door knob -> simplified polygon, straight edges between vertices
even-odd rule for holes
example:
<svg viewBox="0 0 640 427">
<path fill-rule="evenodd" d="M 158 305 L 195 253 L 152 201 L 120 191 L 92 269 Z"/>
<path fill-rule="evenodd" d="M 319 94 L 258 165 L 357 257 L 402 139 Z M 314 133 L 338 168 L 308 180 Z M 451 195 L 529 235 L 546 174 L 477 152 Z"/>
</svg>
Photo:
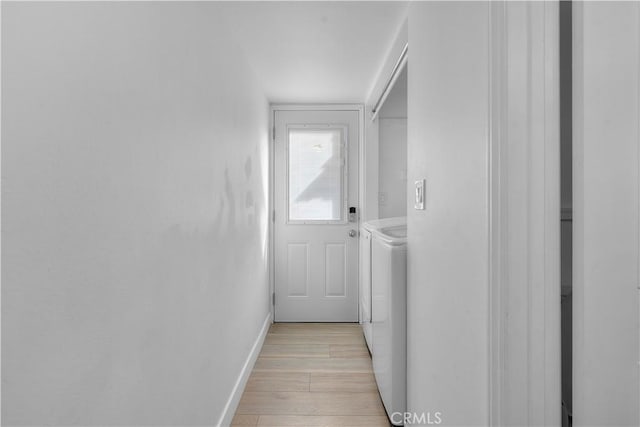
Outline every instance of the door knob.
<svg viewBox="0 0 640 427">
<path fill-rule="evenodd" d="M 357 234 L 356 230 L 352 229 L 349 232 L 349 236 L 351 237 L 355 237 Z"/>
</svg>

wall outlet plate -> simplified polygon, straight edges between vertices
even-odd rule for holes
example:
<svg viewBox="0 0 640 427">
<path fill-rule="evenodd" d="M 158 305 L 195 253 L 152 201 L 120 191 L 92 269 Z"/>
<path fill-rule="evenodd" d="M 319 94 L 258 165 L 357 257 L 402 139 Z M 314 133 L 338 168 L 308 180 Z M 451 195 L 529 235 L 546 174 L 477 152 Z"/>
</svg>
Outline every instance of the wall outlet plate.
<svg viewBox="0 0 640 427">
<path fill-rule="evenodd" d="M 419 180 L 415 181 L 415 199 L 414 208 L 417 210 L 425 210 L 425 184 L 426 180 L 424 179 Z"/>
</svg>

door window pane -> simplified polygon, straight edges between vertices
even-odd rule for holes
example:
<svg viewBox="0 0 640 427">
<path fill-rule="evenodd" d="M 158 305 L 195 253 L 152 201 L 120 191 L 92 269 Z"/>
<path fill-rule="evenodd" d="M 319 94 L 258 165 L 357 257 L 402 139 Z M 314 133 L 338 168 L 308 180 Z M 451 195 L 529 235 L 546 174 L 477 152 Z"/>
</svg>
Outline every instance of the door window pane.
<svg viewBox="0 0 640 427">
<path fill-rule="evenodd" d="M 344 172 L 342 142 L 342 129 L 289 129 L 288 148 L 288 184 L 289 220 L 298 221 L 320 220 L 331 221 L 339 221 L 343 219 L 343 176 Z"/>
</svg>

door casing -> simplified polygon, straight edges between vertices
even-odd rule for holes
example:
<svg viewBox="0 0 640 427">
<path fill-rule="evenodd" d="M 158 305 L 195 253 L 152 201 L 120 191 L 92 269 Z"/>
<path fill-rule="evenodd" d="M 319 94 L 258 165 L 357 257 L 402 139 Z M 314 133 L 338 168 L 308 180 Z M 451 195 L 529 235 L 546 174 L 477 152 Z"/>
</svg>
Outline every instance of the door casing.
<svg viewBox="0 0 640 427">
<path fill-rule="evenodd" d="M 497 2 L 490 4 L 490 127 L 488 161 L 489 185 L 489 400 L 488 425 L 559 425 L 561 412 L 560 367 L 560 234 L 559 35 L 559 2 Z"/>
</svg>

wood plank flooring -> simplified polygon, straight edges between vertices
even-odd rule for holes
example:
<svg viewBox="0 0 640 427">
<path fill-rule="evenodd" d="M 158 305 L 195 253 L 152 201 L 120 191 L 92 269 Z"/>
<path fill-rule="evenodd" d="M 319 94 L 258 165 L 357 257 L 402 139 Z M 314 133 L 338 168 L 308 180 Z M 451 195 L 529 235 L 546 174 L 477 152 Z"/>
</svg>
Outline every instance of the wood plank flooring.
<svg viewBox="0 0 640 427">
<path fill-rule="evenodd" d="M 371 361 L 359 324 L 315 323 L 276 323 L 271 326 L 263 347 L 247 384 L 231 426 L 252 426 L 285 427 L 289 426 L 330 427 L 364 427 L 390 426 L 379 396 L 372 369 Z"/>
</svg>

